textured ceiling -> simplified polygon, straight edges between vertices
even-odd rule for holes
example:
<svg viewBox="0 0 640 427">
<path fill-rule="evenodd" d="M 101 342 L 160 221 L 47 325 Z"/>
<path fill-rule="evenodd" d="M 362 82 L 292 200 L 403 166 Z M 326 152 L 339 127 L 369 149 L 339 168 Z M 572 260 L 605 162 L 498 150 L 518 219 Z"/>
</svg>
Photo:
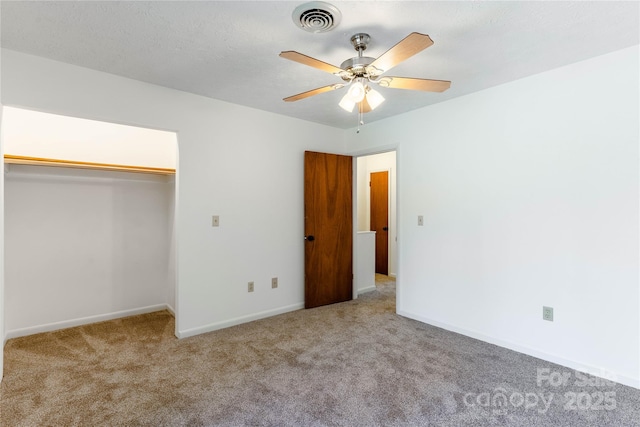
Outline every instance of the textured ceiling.
<svg viewBox="0 0 640 427">
<path fill-rule="evenodd" d="M 342 14 L 341 24 L 331 32 L 315 34 L 298 29 L 291 19 L 292 11 L 305 1 L 159 1 L 145 2 L 93 1 L 69 2 L 1 1 L 1 23 L 2 47 L 272 112 L 341 128 L 356 127 L 357 113 L 347 113 L 337 106 L 344 90 L 326 93 L 291 103 L 282 102 L 283 97 L 341 81 L 336 76 L 278 57 L 279 51 L 294 50 L 338 66 L 346 59 L 357 55 L 348 39 L 356 32 L 370 33 L 371 41 L 365 56 L 377 57 L 414 30 L 431 36 L 435 44 L 394 68 L 391 75 L 451 80 L 452 88 L 442 94 L 383 88 L 378 89 L 388 100 L 377 109 L 365 115 L 365 121 L 370 122 L 487 88 L 639 43 L 639 2 L 501 2 L 333 1 Z"/>
</svg>

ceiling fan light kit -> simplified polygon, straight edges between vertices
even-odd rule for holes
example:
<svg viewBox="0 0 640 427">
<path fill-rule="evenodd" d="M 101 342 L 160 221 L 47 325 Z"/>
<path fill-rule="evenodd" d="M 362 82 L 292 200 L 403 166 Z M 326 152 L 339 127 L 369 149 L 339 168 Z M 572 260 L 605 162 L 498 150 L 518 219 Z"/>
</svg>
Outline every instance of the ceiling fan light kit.
<svg viewBox="0 0 640 427">
<path fill-rule="evenodd" d="M 365 95 L 365 88 L 363 84 L 359 81 L 354 81 L 356 82 L 352 82 L 348 90 L 347 94 L 353 102 L 358 103 L 364 99 Z"/>
<path fill-rule="evenodd" d="M 379 106 L 385 99 L 381 94 L 373 89 L 368 85 L 363 84 L 361 81 L 356 81 L 351 83 L 347 92 L 340 101 L 339 106 L 348 112 L 352 112 L 355 105 L 359 104 L 365 100 L 368 107 L 364 106 L 360 109 L 366 112 L 373 110 Z"/>
<path fill-rule="evenodd" d="M 355 102 L 351 100 L 348 93 L 346 94 L 345 94 L 341 100 L 338 105 L 343 109 L 348 112 L 352 112 L 356 104 Z"/>
<path fill-rule="evenodd" d="M 358 55 L 345 61 L 338 67 L 294 51 L 284 51 L 280 53 L 281 57 L 333 74 L 343 80 L 346 84 L 334 84 L 315 89 L 285 98 L 284 102 L 291 102 L 329 91 L 348 86 L 347 93 L 341 100 L 338 105 L 350 113 L 358 103 L 359 124 L 364 124 L 363 114 L 371 111 L 380 105 L 385 99 L 380 93 L 372 89 L 371 84 L 377 84 L 386 88 L 440 92 L 447 90 L 451 86 L 451 81 L 388 76 L 381 76 L 386 72 L 400 63 L 432 45 L 433 41 L 428 35 L 413 32 L 377 58 L 372 58 L 363 56 L 371 37 L 365 33 L 354 34 L 351 38 L 351 42 Z"/>
<path fill-rule="evenodd" d="M 373 89 L 369 88 L 369 89 L 366 96 L 368 102 L 372 110 L 376 108 L 385 101 L 385 98 L 378 92 Z"/>
</svg>

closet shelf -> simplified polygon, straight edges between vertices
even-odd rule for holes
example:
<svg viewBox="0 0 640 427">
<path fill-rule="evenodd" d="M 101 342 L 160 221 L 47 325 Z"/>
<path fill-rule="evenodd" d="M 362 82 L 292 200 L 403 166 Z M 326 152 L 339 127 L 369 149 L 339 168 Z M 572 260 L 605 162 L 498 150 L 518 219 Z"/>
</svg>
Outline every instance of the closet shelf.
<svg viewBox="0 0 640 427">
<path fill-rule="evenodd" d="M 143 173 L 166 175 L 171 175 L 175 174 L 175 169 L 165 168 L 159 168 L 143 166 L 137 166 L 123 165 L 100 163 L 66 160 L 43 158 L 5 154 L 4 159 L 5 163 L 12 164 L 18 164 L 42 166 L 64 167 L 73 168 L 91 169 L 128 172 Z"/>
</svg>

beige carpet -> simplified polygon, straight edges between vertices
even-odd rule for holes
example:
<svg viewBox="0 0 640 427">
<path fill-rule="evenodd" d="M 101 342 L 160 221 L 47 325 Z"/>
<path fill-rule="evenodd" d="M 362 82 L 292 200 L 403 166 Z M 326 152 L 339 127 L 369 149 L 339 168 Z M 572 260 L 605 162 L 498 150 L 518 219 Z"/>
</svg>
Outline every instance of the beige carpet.
<svg viewBox="0 0 640 427">
<path fill-rule="evenodd" d="M 555 365 L 395 315 L 395 283 L 384 276 L 378 276 L 378 289 L 350 302 L 290 313 L 182 340 L 173 337 L 174 321 L 169 313 L 161 312 L 10 340 L 5 346 L 5 376 L 0 391 L 0 426 L 361 426 L 572 425 L 627 426 L 640 425 L 640 391 L 615 384 L 579 387 L 573 382 L 565 386 L 553 387 L 536 383 L 537 368 L 548 368 L 550 372 L 575 372 Z M 599 393 L 614 393 L 615 408 L 595 405 Z M 570 408 L 571 393 L 589 393 L 590 403 Z M 554 396 L 548 407 L 539 398 L 533 406 L 533 395 L 545 397 Z M 495 399 L 502 392 L 508 400 Z"/>
</svg>

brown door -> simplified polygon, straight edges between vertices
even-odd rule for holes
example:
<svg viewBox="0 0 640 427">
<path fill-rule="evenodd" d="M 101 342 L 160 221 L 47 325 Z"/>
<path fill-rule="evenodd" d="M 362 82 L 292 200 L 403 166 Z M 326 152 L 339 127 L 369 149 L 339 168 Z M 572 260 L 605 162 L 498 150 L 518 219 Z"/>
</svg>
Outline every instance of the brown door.
<svg viewBox="0 0 640 427">
<path fill-rule="evenodd" d="M 388 275 L 388 171 L 380 172 L 371 173 L 370 178 L 370 230 L 376 232 L 375 243 L 375 272 L 381 274 Z"/>
<path fill-rule="evenodd" d="M 305 235 L 305 309 L 345 301 L 352 299 L 353 280 L 352 269 L 352 157 L 306 151 L 305 156 L 304 189 Z"/>
</svg>

